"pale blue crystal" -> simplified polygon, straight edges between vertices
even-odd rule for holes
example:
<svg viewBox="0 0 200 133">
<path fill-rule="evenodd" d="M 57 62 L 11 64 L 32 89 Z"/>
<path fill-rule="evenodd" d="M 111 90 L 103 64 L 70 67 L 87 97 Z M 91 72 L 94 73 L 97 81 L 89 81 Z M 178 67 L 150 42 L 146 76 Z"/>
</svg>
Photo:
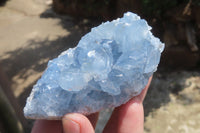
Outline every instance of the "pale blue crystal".
<svg viewBox="0 0 200 133">
<path fill-rule="evenodd" d="M 76 112 L 86 114 L 97 112 L 105 108 L 118 106 L 126 102 L 131 98 L 139 94 L 147 83 L 149 78 L 156 70 L 159 63 L 161 53 L 164 49 L 164 45 L 159 39 L 154 37 L 150 31 L 151 29 L 147 22 L 131 12 L 125 13 L 123 18 L 115 20 L 110 22 L 106 22 L 97 27 L 93 28 L 89 33 L 82 37 L 82 38 L 76 47 L 63 52 L 58 58 L 49 61 L 48 66 L 43 75 L 34 86 L 24 109 L 25 116 L 29 118 L 60 119 L 65 113 Z"/>
</svg>

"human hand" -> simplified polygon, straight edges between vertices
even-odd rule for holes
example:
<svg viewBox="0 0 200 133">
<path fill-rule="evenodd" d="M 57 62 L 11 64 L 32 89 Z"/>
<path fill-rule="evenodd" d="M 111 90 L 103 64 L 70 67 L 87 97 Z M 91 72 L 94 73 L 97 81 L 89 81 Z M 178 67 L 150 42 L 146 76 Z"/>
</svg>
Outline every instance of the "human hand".
<svg viewBox="0 0 200 133">
<path fill-rule="evenodd" d="M 103 133 L 143 133 L 144 127 L 144 118 L 143 105 L 143 101 L 145 97 L 151 81 L 152 77 L 151 77 L 147 85 L 143 90 L 140 95 L 137 96 L 128 101 L 127 103 L 115 108 L 110 118 L 103 131 Z M 71 114 L 67 114 L 63 117 L 62 121 L 56 121 L 38 120 L 36 121 L 32 130 L 32 133 L 63 133 L 61 132 L 68 133 L 92 133 L 96 132 L 94 131 L 98 118 L 99 113 L 95 113 L 88 116 L 87 117 L 81 114 L 75 113 L 69 113 Z"/>
</svg>

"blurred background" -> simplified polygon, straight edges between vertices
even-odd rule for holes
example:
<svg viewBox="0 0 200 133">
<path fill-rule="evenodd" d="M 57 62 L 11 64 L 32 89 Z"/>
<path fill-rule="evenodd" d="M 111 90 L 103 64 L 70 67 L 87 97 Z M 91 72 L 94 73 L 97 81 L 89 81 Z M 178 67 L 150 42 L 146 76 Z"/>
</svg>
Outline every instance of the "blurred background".
<svg viewBox="0 0 200 133">
<path fill-rule="evenodd" d="M 129 11 L 135 12 L 148 21 L 149 25 L 151 25 L 153 34 L 161 39 L 166 45 L 165 50 L 162 55 L 161 61 L 158 70 L 155 74 L 150 88 L 144 102 L 145 118 L 145 133 L 200 133 L 200 39 L 200 0 L 0 0 L 0 133 L 29 133 L 32 127 L 34 121 L 25 119 L 22 110 L 25 104 L 25 101 L 29 94 L 33 86 L 42 74 L 46 67 L 48 60 L 57 57 L 63 51 L 75 46 L 83 35 L 90 31 L 91 27 L 97 26 L 103 22 L 117 18 L 122 16 L 124 12 Z M 112 110 L 111 108 L 101 112 L 96 132 L 100 133 L 109 117 Z"/>
</svg>

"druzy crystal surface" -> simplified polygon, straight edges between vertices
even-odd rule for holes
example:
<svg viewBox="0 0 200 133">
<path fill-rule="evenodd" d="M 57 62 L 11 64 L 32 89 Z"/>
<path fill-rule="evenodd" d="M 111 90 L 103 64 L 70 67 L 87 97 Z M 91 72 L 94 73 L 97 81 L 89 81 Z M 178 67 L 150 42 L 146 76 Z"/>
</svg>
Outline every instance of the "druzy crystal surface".
<svg viewBox="0 0 200 133">
<path fill-rule="evenodd" d="M 158 38 L 154 37 L 150 31 L 151 28 L 144 19 L 140 19 L 138 15 L 127 11 L 122 18 L 110 22 L 106 22 L 92 29 L 89 33 L 82 37 L 77 46 L 77 47 L 68 49 L 62 53 L 56 58 L 50 61 L 47 68 L 41 77 L 34 86 L 24 109 L 24 113 L 27 118 L 40 119 L 59 119 L 66 113 L 76 112 L 84 114 L 88 114 L 96 112 L 106 108 L 119 106 L 140 93 L 147 83 L 150 76 L 156 71 L 164 45 Z"/>
</svg>

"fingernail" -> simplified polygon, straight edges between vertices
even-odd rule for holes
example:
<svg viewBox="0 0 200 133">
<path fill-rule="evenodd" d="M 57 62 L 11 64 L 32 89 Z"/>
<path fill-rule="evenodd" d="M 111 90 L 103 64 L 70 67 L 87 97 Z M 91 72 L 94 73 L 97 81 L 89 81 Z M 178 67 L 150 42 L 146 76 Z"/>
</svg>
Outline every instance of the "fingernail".
<svg viewBox="0 0 200 133">
<path fill-rule="evenodd" d="M 64 133 L 80 133 L 80 125 L 76 122 L 70 118 L 70 115 L 65 115 L 67 116 L 64 116 L 62 120 L 63 124 Z"/>
</svg>

